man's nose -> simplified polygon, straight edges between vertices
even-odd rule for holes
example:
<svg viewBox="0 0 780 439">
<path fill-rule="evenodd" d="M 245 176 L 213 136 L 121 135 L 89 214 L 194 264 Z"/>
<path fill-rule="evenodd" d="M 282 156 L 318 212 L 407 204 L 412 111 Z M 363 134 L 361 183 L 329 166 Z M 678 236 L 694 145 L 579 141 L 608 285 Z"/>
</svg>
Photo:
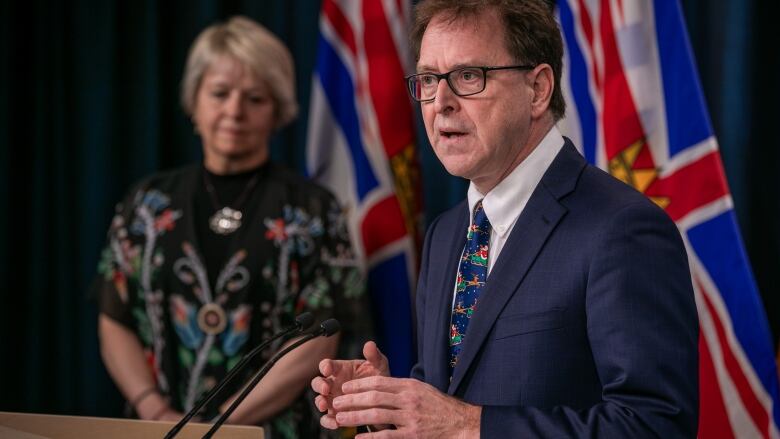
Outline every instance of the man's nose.
<svg viewBox="0 0 780 439">
<path fill-rule="evenodd" d="M 444 112 L 451 111 L 457 108 L 458 102 L 457 96 L 450 86 L 446 78 L 441 78 L 438 83 L 436 94 L 433 102 L 435 111 L 440 113 Z"/>
</svg>

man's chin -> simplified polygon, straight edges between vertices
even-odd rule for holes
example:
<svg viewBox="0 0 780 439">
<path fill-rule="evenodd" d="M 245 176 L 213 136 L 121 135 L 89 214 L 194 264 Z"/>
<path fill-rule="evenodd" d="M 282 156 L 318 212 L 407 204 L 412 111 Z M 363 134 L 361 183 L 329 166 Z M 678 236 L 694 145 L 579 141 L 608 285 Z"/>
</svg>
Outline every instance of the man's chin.
<svg viewBox="0 0 780 439">
<path fill-rule="evenodd" d="M 471 168 L 469 167 L 463 166 L 463 162 L 458 163 L 450 165 L 444 165 L 446 171 L 453 176 L 462 178 L 469 179 L 471 174 Z"/>
<path fill-rule="evenodd" d="M 470 170 L 474 167 L 470 165 L 473 159 L 472 157 L 467 154 L 456 154 L 451 152 L 443 153 L 441 149 L 434 149 L 438 159 L 448 173 L 454 176 L 465 178 L 469 178 Z"/>
</svg>

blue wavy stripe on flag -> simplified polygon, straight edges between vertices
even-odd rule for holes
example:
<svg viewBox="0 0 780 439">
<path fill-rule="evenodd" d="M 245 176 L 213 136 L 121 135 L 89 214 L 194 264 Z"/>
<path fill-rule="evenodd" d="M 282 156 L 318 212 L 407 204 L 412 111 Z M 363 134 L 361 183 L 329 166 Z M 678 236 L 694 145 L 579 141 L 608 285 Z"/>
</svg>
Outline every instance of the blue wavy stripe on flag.
<svg viewBox="0 0 780 439">
<path fill-rule="evenodd" d="M 583 54 L 576 37 L 574 19 L 571 9 L 566 1 L 558 2 L 559 10 L 559 16 L 564 39 L 569 58 L 570 83 L 568 84 L 576 106 L 582 137 L 583 154 L 589 163 L 596 164 L 596 144 L 597 124 L 596 111 L 591 97 L 589 88 L 590 74 Z"/>
<path fill-rule="evenodd" d="M 709 138 L 713 133 L 695 66 L 680 7 L 678 1 L 654 0 L 656 35 L 661 68 L 665 104 L 668 135 L 669 157 L 672 157 L 678 153 Z"/>
<path fill-rule="evenodd" d="M 380 185 L 374 174 L 363 145 L 358 114 L 355 104 L 354 84 L 349 71 L 339 57 L 327 39 L 320 35 L 318 46 L 318 55 L 316 73 L 320 79 L 331 112 L 344 133 L 352 159 L 352 166 L 354 174 L 358 199 L 362 202 L 368 193 Z"/>
</svg>

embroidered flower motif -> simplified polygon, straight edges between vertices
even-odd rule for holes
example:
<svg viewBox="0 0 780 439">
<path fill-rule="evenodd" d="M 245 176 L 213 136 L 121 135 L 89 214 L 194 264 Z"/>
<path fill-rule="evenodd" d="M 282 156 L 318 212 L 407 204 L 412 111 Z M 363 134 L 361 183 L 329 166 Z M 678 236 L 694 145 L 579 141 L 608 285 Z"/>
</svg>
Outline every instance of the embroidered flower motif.
<svg viewBox="0 0 780 439">
<path fill-rule="evenodd" d="M 251 320 L 251 314 L 252 310 L 250 306 L 246 305 L 242 305 L 230 312 L 228 324 L 222 340 L 222 347 L 225 355 L 230 356 L 236 355 L 247 340 L 249 336 L 249 328 Z"/>
<path fill-rule="evenodd" d="M 173 210 L 167 207 L 170 205 L 170 197 L 157 190 L 153 189 L 146 192 L 139 192 L 136 196 L 136 215 L 130 227 L 130 232 L 136 235 L 142 235 L 152 233 L 159 235 L 173 230 L 175 226 L 175 221 L 182 216 L 182 210 Z"/>
<path fill-rule="evenodd" d="M 314 238 L 321 236 L 324 232 L 323 221 L 319 216 L 312 216 L 300 207 L 293 207 L 288 205 L 284 207 L 282 218 L 267 218 L 263 221 L 267 229 L 265 234 L 265 238 L 273 241 L 275 245 L 281 248 L 287 248 L 288 253 L 303 256 L 310 255 L 314 248 Z"/>
<path fill-rule="evenodd" d="M 327 280 L 320 275 L 317 275 L 302 291 L 298 302 L 295 308 L 295 312 L 300 312 L 307 307 L 312 309 L 333 308 L 333 301 L 330 293 L 330 286 Z"/>
<path fill-rule="evenodd" d="M 170 209 L 165 209 L 160 215 L 155 218 L 155 228 L 158 232 L 162 231 L 166 231 L 171 232 L 174 228 L 175 222 L 178 217 L 174 211 Z"/>
<path fill-rule="evenodd" d="M 170 197 L 157 190 L 153 189 L 143 194 L 141 204 L 149 207 L 152 212 L 157 212 L 167 207 L 170 203 Z"/>
<path fill-rule="evenodd" d="M 286 224 L 282 218 L 275 219 L 277 220 L 266 219 L 265 224 L 268 229 L 265 234 L 265 238 L 269 240 L 273 240 L 277 246 L 281 246 L 281 242 L 282 243 L 287 240 L 288 236 L 285 229 Z"/>
<path fill-rule="evenodd" d="M 183 345 L 190 349 L 197 349 L 202 343 L 204 334 L 197 324 L 197 310 L 195 306 L 187 301 L 180 295 L 172 295 L 170 298 L 170 311 L 175 330 L 181 340 Z"/>
</svg>

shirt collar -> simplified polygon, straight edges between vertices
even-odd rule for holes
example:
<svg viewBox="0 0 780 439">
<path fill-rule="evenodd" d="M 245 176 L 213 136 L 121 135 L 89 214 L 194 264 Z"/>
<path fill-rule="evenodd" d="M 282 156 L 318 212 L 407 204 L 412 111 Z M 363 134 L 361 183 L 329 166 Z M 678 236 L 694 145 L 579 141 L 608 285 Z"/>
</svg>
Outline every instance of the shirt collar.
<svg viewBox="0 0 780 439">
<path fill-rule="evenodd" d="M 474 183 L 470 183 L 467 196 L 469 205 L 470 221 L 473 221 L 473 214 L 476 203 L 482 200 L 483 208 L 494 231 L 503 238 L 509 233 L 542 177 L 563 146 L 564 140 L 558 128 L 554 125 L 533 151 L 508 175 L 491 190 L 486 194 L 482 194 L 476 187 Z"/>
</svg>

